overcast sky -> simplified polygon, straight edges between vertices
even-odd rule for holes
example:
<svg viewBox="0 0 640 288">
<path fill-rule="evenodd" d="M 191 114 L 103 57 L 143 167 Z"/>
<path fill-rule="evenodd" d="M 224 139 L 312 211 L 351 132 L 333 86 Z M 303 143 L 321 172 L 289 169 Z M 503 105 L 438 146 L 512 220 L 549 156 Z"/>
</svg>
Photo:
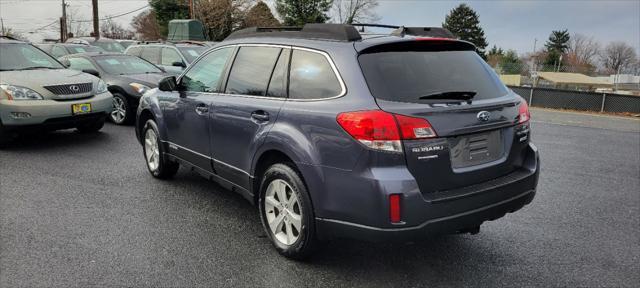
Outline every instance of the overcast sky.
<svg viewBox="0 0 640 288">
<path fill-rule="evenodd" d="M 515 49 L 521 54 L 533 51 L 534 39 L 538 39 L 537 49 L 540 49 L 552 30 L 569 29 L 570 33 L 580 33 L 594 38 L 604 44 L 613 41 L 624 41 L 635 47 L 640 54 L 640 0 L 602 1 L 572 1 L 568 0 L 542 1 L 525 1 L 521 0 L 503 1 L 439 1 L 417 0 L 380 0 L 377 12 L 381 17 L 380 23 L 410 26 L 441 26 L 446 14 L 459 3 L 466 2 L 480 15 L 480 22 L 485 31 L 490 46 L 495 45 L 508 49 Z M 0 0 L 0 14 L 6 26 L 25 33 L 56 21 L 61 13 L 61 0 Z M 143 7 L 149 3 L 145 0 L 99 0 L 100 10 L 100 17 L 125 13 Z M 91 15 L 91 0 L 66 0 L 71 5 L 69 9 L 77 14 L 76 18 L 89 20 Z M 28 34 L 32 40 L 37 40 L 47 33 L 49 37 L 55 37 L 59 25 L 55 24 L 35 34 Z M 137 12 L 117 18 L 118 23 L 128 25 Z M 91 28 L 91 23 L 87 23 L 87 27 Z M 271 0 L 266 2 L 273 6 Z"/>
</svg>

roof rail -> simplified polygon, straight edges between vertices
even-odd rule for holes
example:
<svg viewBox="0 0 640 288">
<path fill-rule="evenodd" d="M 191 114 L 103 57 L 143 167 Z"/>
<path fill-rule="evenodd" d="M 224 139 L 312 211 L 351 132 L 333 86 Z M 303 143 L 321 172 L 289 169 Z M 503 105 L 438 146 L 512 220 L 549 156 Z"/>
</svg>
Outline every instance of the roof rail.
<svg viewBox="0 0 640 288">
<path fill-rule="evenodd" d="M 455 39 L 455 35 L 448 30 L 444 28 L 438 27 L 410 27 L 390 25 L 380 24 L 354 23 L 353 26 L 362 27 L 364 30 L 364 27 L 372 27 L 385 28 L 396 29 L 389 34 L 402 37 L 406 35 L 417 36 L 448 38 Z M 359 32 L 364 32 L 363 30 Z"/>
<path fill-rule="evenodd" d="M 306 24 L 302 27 L 253 27 L 240 30 L 234 32 L 225 39 L 235 39 L 253 37 L 273 37 L 294 38 L 321 39 L 343 41 L 347 42 L 360 40 L 362 39 L 359 32 L 352 25 L 342 24 L 323 24 L 314 23 L 310 24 Z"/>
</svg>

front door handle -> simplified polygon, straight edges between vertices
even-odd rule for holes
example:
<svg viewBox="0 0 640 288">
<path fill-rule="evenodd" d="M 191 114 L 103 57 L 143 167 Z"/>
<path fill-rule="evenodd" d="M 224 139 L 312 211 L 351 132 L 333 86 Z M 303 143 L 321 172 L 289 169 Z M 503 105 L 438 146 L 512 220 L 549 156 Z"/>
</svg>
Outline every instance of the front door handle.
<svg viewBox="0 0 640 288">
<path fill-rule="evenodd" d="M 265 122 L 269 120 L 269 116 L 268 112 L 262 110 L 259 110 L 252 112 L 251 115 L 252 118 L 258 121 Z"/>
<path fill-rule="evenodd" d="M 202 104 L 198 104 L 195 109 L 196 113 L 200 115 L 203 115 L 207 114 L 208 110 L 208 108 L 206 104 L 200 103 Z"/>
</svg>

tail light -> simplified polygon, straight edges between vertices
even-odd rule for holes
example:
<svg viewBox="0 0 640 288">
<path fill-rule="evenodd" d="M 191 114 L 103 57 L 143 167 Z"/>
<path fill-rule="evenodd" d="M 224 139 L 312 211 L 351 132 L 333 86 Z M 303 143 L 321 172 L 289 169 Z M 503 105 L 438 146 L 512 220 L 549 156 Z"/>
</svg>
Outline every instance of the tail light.
<svg viewBox="0 0 640 288">
<path fill-rule="evenodd" d="M 342 113 L 337 116 L 337 121 L 344 130 L 354 138 L 369 148 L 378 150 L 398 152 L 402 152 L 402 145 L 401 140 L 409 140 L 436 137 L 436 134 L 429 122 L 425 119 L 394 114 L 378 110 L 364 111 L 348 112 Z"/>
<path fill-rule="evenodd" d="M 523 99 L 522 99 L 519 106 L 519 110 L 518 114 L 519 120 L 519 124 L 524 123 L 530 120 L 530 113 L 529 111 L 527 102 Z"/>
</svg>

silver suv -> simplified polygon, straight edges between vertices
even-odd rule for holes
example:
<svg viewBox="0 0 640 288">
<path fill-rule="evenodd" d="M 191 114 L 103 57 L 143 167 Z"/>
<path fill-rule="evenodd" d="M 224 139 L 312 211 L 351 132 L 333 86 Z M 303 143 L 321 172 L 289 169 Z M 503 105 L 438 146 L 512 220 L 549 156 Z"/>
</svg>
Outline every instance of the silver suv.
<svg viewBox="0 0 640 288">
<path fill-rule="evenodd" d="M 0 37 L 0 144 L 6 143 L 18 133 L 31 129 L 46 130 L 54 130 L 76 128 L 82 132 L 94 132 L 99 130 L 103 127 L 106 116 L 113 108 L 113 97 L 108 91 L 105 82 L 94 76 L 77 71 L 67 69 L 58 61 L 31 44 L 5 37 Z"/>
</svg>

